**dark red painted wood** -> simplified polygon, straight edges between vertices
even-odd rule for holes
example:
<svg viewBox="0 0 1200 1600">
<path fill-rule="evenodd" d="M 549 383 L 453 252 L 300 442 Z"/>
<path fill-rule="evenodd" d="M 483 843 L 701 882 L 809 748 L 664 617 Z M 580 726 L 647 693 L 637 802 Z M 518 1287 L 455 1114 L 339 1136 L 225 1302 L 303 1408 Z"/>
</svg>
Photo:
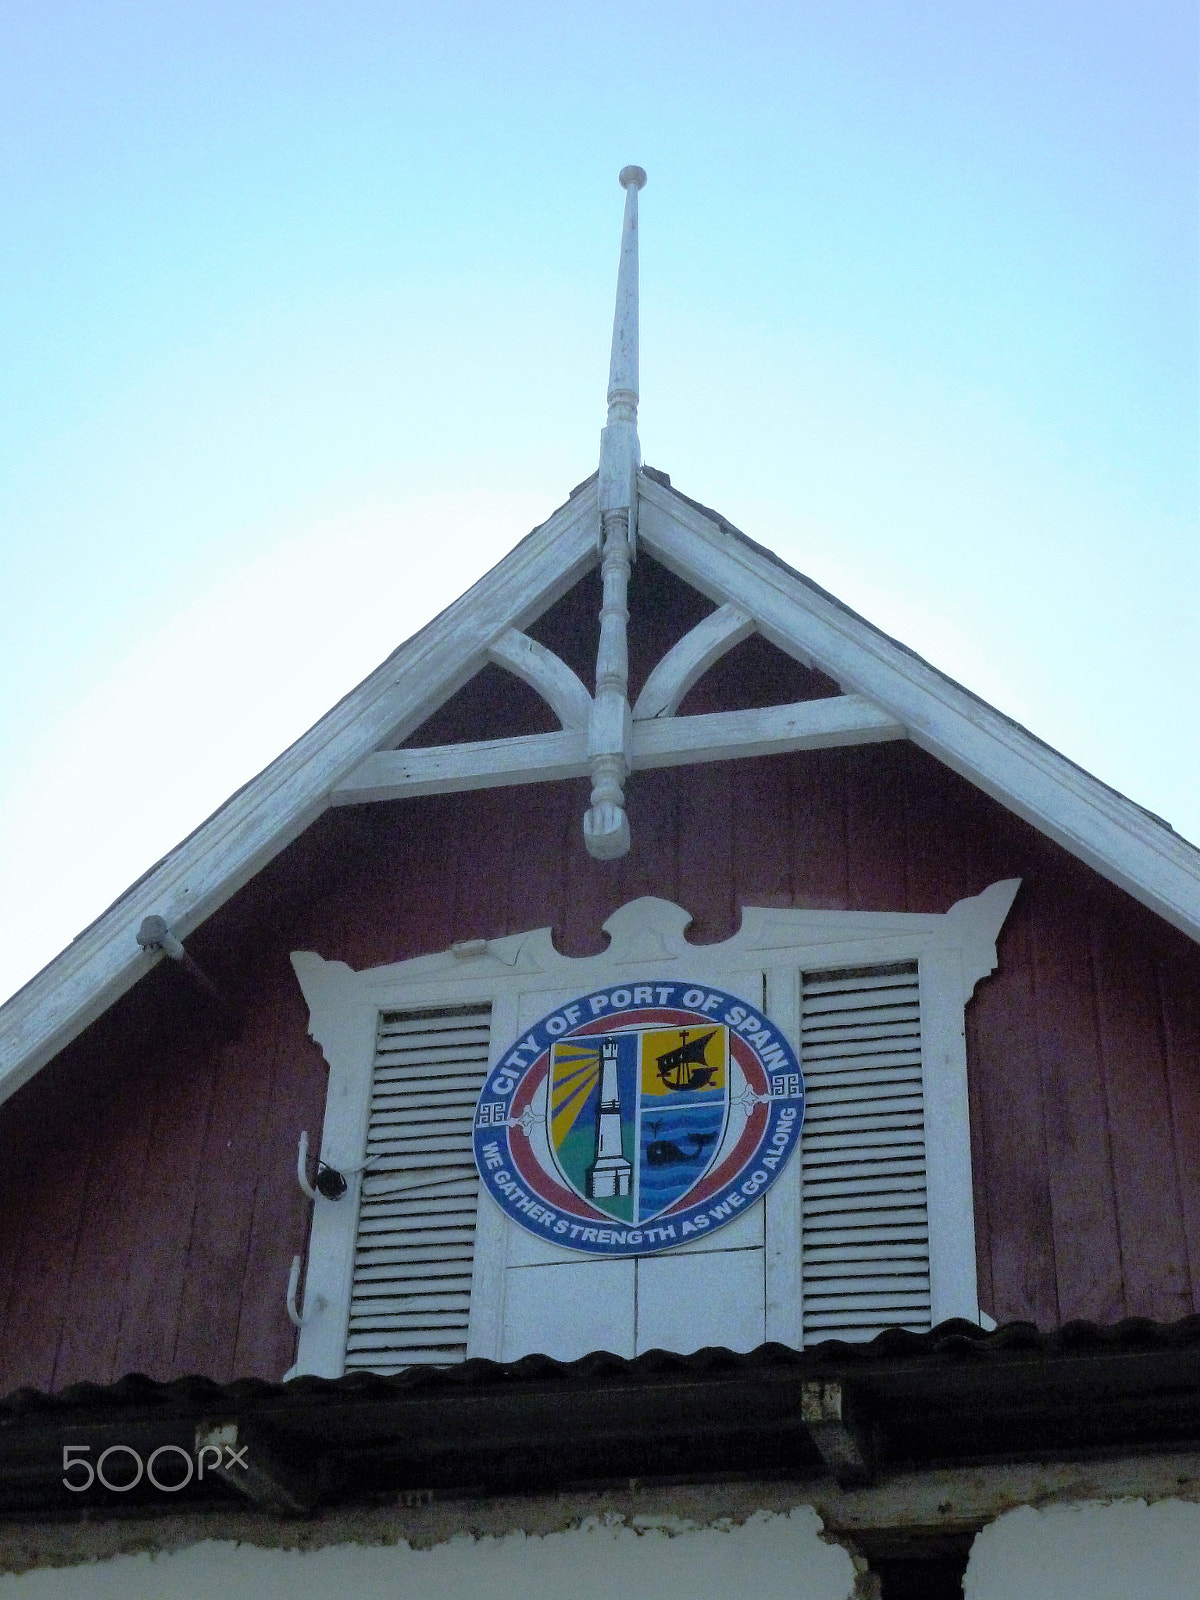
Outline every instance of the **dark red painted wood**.
<svg viewBox="0 0 1200 1600">
<path fill-rule="evenodd" d="M 822 752 L 804 752 L 787 759 L 792 841 L 792 863 L 791 882 L 794 904 L 813 909 L 847 909 L 849 904 L 846 785 L 851 752 L 836 749 Z"/>
<path fill-rule="evenodd" d="M 187 1250 L 188 1270 L 182 1290 L 175 1360 L 180 1370 L 205 1372 L 225 1382 L 234 1376 L 234 1358 L 259 1164 L 267 1132 L 266 1115 L 276 1034 L 272 1010 L 259 1006 L 248 1019 L 237 1040 L 217 1047 L 214 1082 L 197 1176 L 196 1198 Z"/>
<path fill-rule="evenodd" d="M 1200 1303 L 1200 950 L 933 759 L 900 743 L 634 774 L 627 790 L 635 846 L 623 862 L 593 862 L 580 836 L 589 785 L 577 781 L 337 810 L 321 818 L 188 940 L 197 960 L 248 1013 L 241 1037 L 224 1045 L 179 968 L 165 962 L 0 1110 L 0 1388 L 112 1379 L 127 1371 L 277 1378 L 293 1359 L 294 1334 L 282 1308 L 289 1260 L 305 1247 L 309 1210 L 293 1179 L 299 1130 L 319 1138 L 326 1076 L 287 957 L 302 948 L 363 967 L 548 924 L 565 954 L 602 950 L 602 921 L 629 897 L 653 892 L 693 912 L 692 939 L 704 944 L 735 932 L 743 904 L 937 911 L 1005 876 L 1025 882 L 1000 941 L 1000 970 L 983 983 L 967 1014 L 981 1301 L 994 1316 L 1054 1324 L 1069 1317 L 1174 1316 Z M 828 694 L 833 686 L 758 641 L 702 679 L 688 699 L 698 709 Z M 712 607 L 646 564 L 635 675 Z M 525 692 L 494 676 L 413 737 L 477 737 L 530 720 Z M 590 577 L 537 627 L 585 676 L 599 590 Z"/>
<path fill-rule="evenodd" d="M 115 1074 L 111 1093 L 98 1098 L 88 1169 L 84 1184 L 75 1266 L 66 1296 L 61 1341 L 55 1365 L 55 1388 L 87 1380 L 98 1367 L 115 1367 L 129 1277 L 137 1254 L 143 1191 L 150 1154 L 149 1127 L 136 1111 L 148 1087 L 145 1062 L 130 1062 L 125 1072 Z"/>
<path fill-rule="evenodd" d="M 65 1310 L 83 1217 L 85 1182 L 91 1150 L 92 1123 L 85 1100 L 56 1107 L 54 1093 L 63 1076 L 55 1062 L 46 1071 L 44 1089 L 49 1091 L 40 1110 L 51 1113 L 44 1124 L 35 1112 L 27 1124 L 29 1136 L 20 1154 L 24 1177 L 10 1221 L 18 1239 L 15 1269 L 5 1310 L 4 1336 L 0 1351 L 5 1390 L 26 1387 L 47 1389 L 53 1386 L 55 1367 L 66 1324 Z"/>
<path fill-rule="evenodd" d="M 1189 980 L 1174 962 L 1160 961 L 1156 973 L 1167 1067 L 1176 1166 L 1179 1177 L 1182 1219 L 1186 1242 L 1193 1311 L 1200 1313 L 1200 987 Z"/>
<path fill-rule="evenodd" d="M 971 1000 L 965 1011 L 965 1035 L 968 1060 L 976 1069 L 969 1072 L 968 1083 L 972 1167 L 975 1191 L 975 1222 L 978 1294 L 980 1307 L 995 1317 L 994 1307 L 997 1302 L 995 1275 L 993 1271 L 994 1247 L 991 1220 L 991 1196 L 989 1177 L 995 1166 L 989 1142 L 988 1097 L 985 1086 L 985 1079 L 978 1066 L 987 1043 L 981 1045 L 978 1000 Z"/>
<path fill-rule="evenodd" d="M 1161 1012 L 1150 958 L 1123 938 L 1124 929 L 1094 933 L 1100 1037 L 1108 1104 L 1108 1117 L 1126 1304 L 1129 1314 L 1170 1321 L 1191 1311 L 1192 1301 L 1161 1032 Z"/>
<path fill-rule="evenodd" d="M 1042 892 L 1040 914 L 1032 925 L 1036 1019 L 1035 1044 L 1039 1060 L 1060 1318 L 1109 1322 L 1123 1313 L 1121 1257 L 1104 1081 L 1096 1023 L 1094 982 L 1086 926 L 1058 897 Z"/>
<path fill-rule="evenodd" d="M 857 748 L 848 767 L 847 806 L 847 866 L 848 910 L 871 910 L 881 902 L 898 910 L 908 910 L 906 839 L 902 785 L 898 783 L 897 765 L 890 745 L 876 745 Z"/>
<path fill-rule="evenodd" d="M 116 1372 L 141 1372 L 161 1380 L 181 1370 L 176 1364 L 182 1300 L 190 1269 L 189 1248 L 196 1205 L 203 1144 L 213 1089 L 213 1067 L 203 1039 L 186 1034 L 177 1041 L 165 1041 L 156 1081 L 140 1108 L 140 1119 L 147 1125 L 149 1156 L 140 1193 L 142 1209 L 138 1245 L 127 1281 L 117 1356 Z M 178 972 L 163 968 L 164 978 L 179 980 Z"/>
<path fill-rule="evenodd" d="M 272 1058 L 262 1153 L 255 1167 L 256 1181 L 233 1364 L 234 1372 L 266 1372 L 280 1375 L 295 1361 L 295 1330 L 282 1312 L 291 1257 L 306 1252 L 311 1208 L 295 1180 L 296 1144 L 301 1130 L 309 1131 L 312 1148 L 320 1148 L 327 1074 L 319 1047 L 307 1036 L 307 1011 L 288 963 L 276 959 L 263 982 L 270 985 L 268 1007 L 276 1037 Z"/>
<path fill-rule="evenodd" d="M 977 1175 L 977 1192 L 986 1211 L 991 1263 L 992 1303 L 984 1307 L 1000 1323 L 1024 1318 L 1051 1327 L 1059 1321 L 1057 1280 L 1040 1074 L 1035 1045 L 1036 1018 L 1031 967 L 1006 966 L 1003 981 L 985 980 L 974 999 L 975 1075 L 982 1117 L 987 1167 Z"/>
<path fill-rule="evenodd" d="M 733 866 L 737 905 L 750 904 L 787 907 L 792 904 L 792 820 L 788 759 L 778 757 L 758 762 L 739 764 L 733 807 Z"/>
</svg>

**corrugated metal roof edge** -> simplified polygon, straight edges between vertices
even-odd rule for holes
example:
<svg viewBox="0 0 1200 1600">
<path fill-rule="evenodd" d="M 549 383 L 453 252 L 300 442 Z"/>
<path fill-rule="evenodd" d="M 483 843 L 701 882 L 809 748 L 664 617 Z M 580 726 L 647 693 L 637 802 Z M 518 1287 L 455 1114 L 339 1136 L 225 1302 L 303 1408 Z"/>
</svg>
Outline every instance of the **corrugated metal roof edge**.
<svg viewBox="0 0 1200 1600">
<path fill-rule="evenodd" d="M 545 1355 L 528 1355 L 508 1364 L 478 1358 L 440 1368 L 415 1367 L 393 1377 L 359 1371 L 336 1379 L 307 1376 L 282 1383 L 247 1377 L 224 1384 L 198 1374 L 161 1382 L 133 1373 L 107 1385 L 81 1383 L 53 1393 L 22 1387 L 0 1400 L 0 1428 L 40 1413 L 119 1411 L 131 1407 L 216 1411 L 285 1398 L 293 1401 L 379 1397 L 412 1391 L 474 1390 L 511 1384 L 584 1381 L 617 1376 L 648 1380 L 671 1374 L 699 1377 L 708 1374 L 793 1369 L 800 1375 L 882 1371 L 915 1361 L 934 1366 L 1039 1356 L 1048 1361 L 1103 1354 L 1144 1354 L 1170 1350 L 1200 1350 L 1200 1314 L 1169 1323 L 1134 1317 L 1109 1326 L 1074 1320 L 1055 1330 L 1039 1330 L 1034 1323 L 1016 1321 L 989 1332 L 961 1318 L 948 1321 L 923 1334 L 893 1327 L 864 1343 L 826 1340 L 800 1351 L 771 1342 L 744 1353 L 711 1346 L 686 1355 L 655 1349 L 630 1359 L 601 1350 L 567 1363 Z"/>
</svg>

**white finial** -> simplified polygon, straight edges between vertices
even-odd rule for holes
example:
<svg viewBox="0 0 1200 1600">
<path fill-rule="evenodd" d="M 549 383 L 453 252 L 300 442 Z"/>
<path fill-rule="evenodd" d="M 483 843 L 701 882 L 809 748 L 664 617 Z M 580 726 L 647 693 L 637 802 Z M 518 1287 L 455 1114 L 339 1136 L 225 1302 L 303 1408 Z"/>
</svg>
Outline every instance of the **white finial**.
<svg viewBox="0 0 1200 1600">
<path fill-rule="evenodd" d="M 634 425 L 636 440 L 636 416 L 639 393 L 639 275 L 637 232 L 638 210 L 638 193 L 646 181 L 646 174 L 640 167 L 626 166 L 620 173 L 619 180 L 626 194 L 611 351 L 608 393 L 608 423 L 629 422 Z"/>
<path fill-rule="evenodd" d="M 638 193 L 647 181 L 643 168 L 631 165 L 623 168 L 618 178 L 626 193 L 619 261 L 607 397 L 607 424 L 601 435 L 599 511 L 630 509 L 630 549 L 636 548 L 636 471 L 642 462 L 636 424 L 639 395 L 639 310 Z"/>
<path fill-rule="evenodd" d="M 631 843 L 622 787 L 630 769 L 632 718 L 628 702 L 627 591 L 636 538 L 637 508 L 637 474 L 641 459 L 637 428 L 639 344 L 638 291 L 638 193 L 647 180 L 643 168 L 627 165 L 618 177 L 626 192 L 609 374 L 607 424 L 602 431 L 599 476 L 600 544 L 603 587 L 595 693 L 589 727 L 588 755 L 593 787 L 590 808 L 584 819 L 585 846 L 598 859 L 612 859 L 626 854 Z"/>
</svg>

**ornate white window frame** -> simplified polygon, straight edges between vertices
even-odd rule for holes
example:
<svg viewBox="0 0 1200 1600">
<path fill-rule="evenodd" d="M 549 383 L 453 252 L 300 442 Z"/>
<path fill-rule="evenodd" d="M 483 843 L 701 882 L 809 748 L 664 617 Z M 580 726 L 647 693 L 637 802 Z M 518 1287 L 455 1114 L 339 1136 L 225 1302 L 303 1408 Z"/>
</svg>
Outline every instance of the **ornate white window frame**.
<svg viewBox="0 0 1200 1600">
<path fill-rule="evenodd" d="M 565 999 L 608 983 L 642 981 L 655 974 L 711 982 L 757 1003 L 796 1045 L 800 1030 L 800 973 L 916 960 L 920 990 L 932 1322 L 959 1316 L 979 1321 L 964 1012 L 977 983 L 997 966 L 995 943 L 1020 883 L 1006 879 L 938 914 L 855 912 L 744 907 L 739 932 L 723 943 L 697 947 L 684 938 L 691 914 L 670 902 L 645 896 L 620 908 L 603 925 L 611 943 L 601 955 L 571 959 L 556 950 L 548 927 L 491 941 L 474 941 L 440 953 L 359 972 L 310 952 L 293 952 L 292 963 L 310 1011 L 310 1028 L 331 1069 L 320 1159 L 342 1171 L 361 1164 L 365 1148 L 378 1015 L 385 1010 L 490 1003 L 492 1063 L 522 1028 Z M 340 1375 L 344 1367 L 358 1208 L 358 1184 L 352 1178 L 350 1192 L 339 1202 L 316 1200 L 311 1228 L 305 1301 L 308 1309 L 292 1374 Z M 774 1185 L 765 1200 L 765 1338 L 799 1347 L 802 1341 L 800 1163 L 797 1159 Z M 502 1358 L 507 1250 L 513 1229 L 493 1202 L 480 1200 L 467 1354 Z"/>
</svg>

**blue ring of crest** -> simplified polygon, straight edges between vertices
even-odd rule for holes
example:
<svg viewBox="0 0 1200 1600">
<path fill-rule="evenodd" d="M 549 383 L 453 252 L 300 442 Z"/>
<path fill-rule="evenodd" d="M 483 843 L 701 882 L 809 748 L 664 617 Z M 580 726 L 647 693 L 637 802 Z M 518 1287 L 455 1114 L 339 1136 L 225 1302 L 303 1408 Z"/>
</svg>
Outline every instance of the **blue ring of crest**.
<svg viewBox="0 0 1200 1600">
<path fill-rule="evenodd" d="M 509 1046 L 490 1069 L 476 1105 L 473 1128 L 473 1152 L 483 1188 L 511 1220 L 536 1237 L 586 1255 L 623 1258 L 653 1254 L 711 1234 L 736 1219 L 763 1196 L 784 1171 L 800 1140 L 805 1104 L 803 1079 L 797 1056 L 780 1029 L 744 999 L 706 984 L 674 981 L 650 984 L 656 995 L 702 992 L 707 1002 L 715 995 L 718 1009 L 701 1011 L 676 999 L 657 1004 L 610 1006 L 611 995 L 646 985 L 619 983 L 596 989 L 550 1011 Z M 794 1079 L 798 1092 L 770 1096 L 766 1126 L 752 1153 L 723 1187 L 695 1206 L 642 1226 L 601 1225 L 540 1194 L 513 1163 L 508 1118 L 522 1084 L 553 1043 L 570 1039 L 602 1015 L 628 1024 L 640 1014 L 665 1010 L 693 1013 L 700 1022 L 723 1022 L 755 1055 L 770 1086 L 772 1078 Z M 761 1048 L 728 1016 L 740 1006 L 744 1019 L 757 1019 Z M 770 1067 L 762 1060 L 762 1050 L 777 1047 L 781 1055 Z M 540 1208 L 537 1216 L 522 1208 L 521 1200 Z M 685 1235 L 681 1229 L 684 1221 L 694 1224 Z M 589 1240 L 580 1236 L 589 1230 L 597 1237 Z"/>
</svg>

